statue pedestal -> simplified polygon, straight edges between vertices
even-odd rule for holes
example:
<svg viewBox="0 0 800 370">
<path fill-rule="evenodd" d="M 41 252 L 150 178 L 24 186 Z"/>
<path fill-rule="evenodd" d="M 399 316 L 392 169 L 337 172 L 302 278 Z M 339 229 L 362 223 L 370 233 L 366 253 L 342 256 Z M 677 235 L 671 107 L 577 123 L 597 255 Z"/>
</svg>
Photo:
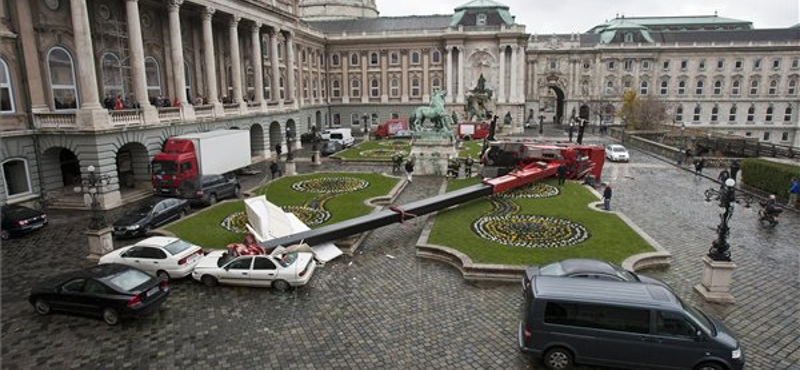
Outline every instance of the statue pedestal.
<svg viewBox="0 0 800 370">
<path fill-rule="evenodd" d="M 456 149 L 452 137 L 426 136 L 413 138 L 411 151 L 410 155 L 414 160 L 415 165 L 414 170 L 414 174 L 419 175 L 445 176 L 447 172 L 448 159 L 457 157 L 458 153 Z"/>
<path fill-rule="evenodd" d="M 312 165 L 318 166 L 322 164 L 320 158 L 320 151 L 317 150 L 312 152 Z"/>
<path fill-rule="evenodd" d="M 735 299 L 730 293 L 730 288 L 732 280 L 732 275 L 734 270 L 737 266 L 732 262 L 726 261 L 716 261 L 705 255 L 702 260 L 704 265 L 702 282 L 694 287 L 695 291 L 701 294 L 706 301 L 716 303 L 731 304 L 735 303 Z"/>
<path fill-rule="evenodd" d="M 297 174 L 295 161 L 291 160 L 287 160 L 285 163 L 285 175 L 290 176 L 296 175 Z"/>
<path fill-rule="evenodd" d="M 89 230 L 84 233 L 88 236 L 89 248 L 89 254 L 86 259 L 98 260 L 101 256 L 114 250 L 112 234 L 112 227 L 107 227 L 99 230 Z"/>
</svg>

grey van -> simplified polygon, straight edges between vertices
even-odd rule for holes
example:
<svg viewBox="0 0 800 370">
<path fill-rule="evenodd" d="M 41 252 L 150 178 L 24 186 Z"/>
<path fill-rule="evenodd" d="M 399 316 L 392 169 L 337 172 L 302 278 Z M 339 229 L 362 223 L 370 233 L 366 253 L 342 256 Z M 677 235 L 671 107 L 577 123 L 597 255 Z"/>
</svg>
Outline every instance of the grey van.
<svg viewBox="0 0 800 370">
<path fill-rule="evenodd" d="M 200 178 L 199 185 L 195 184 L 187 185 L 185 189 L 182 189 L 181 196 L 189 201 L 193 204 L 198 204 L 213 205 L 219 200 L 230 197 L 238 197 L 241 192 L 241 186 L 237 178 L 231 174 L 221 175 L 212 174 L 214 175 L 204 175 Z"/>
<path fill-rule="evenodd" d="M 722 323 L 685 304 L 668 289 L 659 285 L 601 280 L 526 275 L 523 279 L 524 301 L 518 336 L 519 346 L 523 353 L 542 358 L 546 367 L 559 370 L 571 368 L 575 363 L 634 369 L 741 370 L 746 360 L 737 339 Z"/>
</svg>

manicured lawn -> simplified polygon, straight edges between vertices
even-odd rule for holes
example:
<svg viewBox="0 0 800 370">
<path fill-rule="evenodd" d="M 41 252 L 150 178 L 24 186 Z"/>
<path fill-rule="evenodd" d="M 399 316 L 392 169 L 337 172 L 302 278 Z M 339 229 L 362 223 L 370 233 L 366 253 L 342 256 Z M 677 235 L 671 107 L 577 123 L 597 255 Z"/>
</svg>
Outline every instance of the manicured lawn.
<svg viewBox="0 0 800 370">
<path fill-rule="evenodd" d="M 357 173 L 322 173 L 306 175 L 284 177 L 270 183 L 254 192 L 258 195 L 264 194 L 270 202 L 280 206 L 300 205 L 319 196 L 320 193 L 301 192 L 291 189 L 292 184 L 301 181 L 329 177 L 348 177 L 366 180 L 370 184 L 364 189 L 337 194 L 325 203 L 325 209 L 331 213 L 331 218 L 324 223 L 311 227 L 318 227 L 360 216 L 370 213 L 373 209 L 364 204 L 365 200 L 371 198 L 388 194 L 394 186 L 398 183 L 398 179 L 375 174 Z M 244 212 L 244 204 L 242 200 L 218 205 L 204 210 L 191 217 L 171 225 L 166 228 L 177 236 L 206 248 L 223 248 L 230 243 L 241 242 L 245 234 L 234 233 L 222 227 L 221 222 L 227 217 L 236 212 Z"/>
<path fill-rule="evenodd" d="M 466 141 L 462 142 L 462 148 L 459 152 L 459 158 L 466 158 L 471 155 L 473 159 L 477 160 L 480 156 L 480 151 L 482 147 L 483 142 L 480 140 L 476 141 Z"/>
<path fill-rule="evenodd" d="M 379 161 L 390 162 L 394 154 L 401 151 L 406 158 L 410 152 L 410 140 L 400 139 L 391 139 L 389 140 L 372 140 L 358 144 L 358 145 L 335 154 L 333 157 L 351 161 Z"/>
<path fill-rule="evenodd" d="M 620 263 L 630 255 L 652 251 L 652 247 L 615 215 L 590 210 L 587 204 L 598 200 L 595 196 L 577 183 L 568 182 L 556 197 L 533 199 L 528 198 L 512 200 L 522 208 L 517 214 L 529 214 L 564 218 L 583 225 L 591 235 L 587 240 L 572 246 L 553 248 L 535 248 L 503 245 L 478 236 L 471 228 L 472 223 L 492 210 L 492 204 L 486 199 L 479 199 L 439 213 L 428 243 L 450 247 L 469 255 L 474 262 L 522 265 L 543 264 L 562 259 L 579 257 L 600 259 Z M 476 183 L 474 179 L 452 181 L 448 187 L 452 190 Z M 555 186 L 555 180 L 544 182 Z"/>
</svg>

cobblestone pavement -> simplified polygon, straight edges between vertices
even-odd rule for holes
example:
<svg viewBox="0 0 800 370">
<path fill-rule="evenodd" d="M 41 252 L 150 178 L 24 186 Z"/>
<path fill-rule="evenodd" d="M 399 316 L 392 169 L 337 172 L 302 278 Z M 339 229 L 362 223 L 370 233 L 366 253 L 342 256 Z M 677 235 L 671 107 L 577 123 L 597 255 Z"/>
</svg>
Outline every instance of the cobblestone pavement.
<svg viewBox="0 0 800 370">
<path fill-rule="evenodd" d="M 173 281 L 171 296 L 158 314 L 109 327 L 99 320 L 58 314 L 45 317 L 37 316 L 26 299 L 31 285 L 45 276 L 92 264 L 84 259 L 86 241 L 82 231 L 89 221 L 84 213 L 63 211 L 52 213 L 52 225 L 34 234 L 2 244 L 2 369 L 491 369 L 540 369 L 539 365 L 520 355 L 516 343 L 516 328 L 522 298 L 517 284 L 466 284 L 457 271 L 443 264 L 414 258 L 414 246 L 425 218 L 374 230 L 354 256 L 339 258 L 318 270 L 309 286 L 284 295 L 267 289 L 225 287 L 207 288 L 191 280 Z M 755 222 L 755 209 L 738 208 L 732 224 L 733 257 L 737 264 L 734 293 L 739 302 L 732 306 L 704 305 L 691 288 L 701 277 L 701 259 L 715 235 L 717 206 L 702 201 L 702 190 L 714 184 L 635 151 L 632 164 L 607 164 L 606 177 L 614 183 L 613 207 L 626 213 L 675 256 L 673 267 L 653 274 L 668 281 L 680 295 L 724 319 L 742 338 L 750 369 L 799 369 L 798 281 L 797 215 L 785 214 L 776 230 L 764 230 Z M 440 179 L 417 176 L 396 202 L 402 204 L 436 194 Z M 335 162 L 326 162 L 322 170 L 352 169 Z M 307 172 L 307 164 L 300 163 L 299 172 Z M 355 170 L 373 171 L 373 167 L 361 166 Z"/>
</svg>

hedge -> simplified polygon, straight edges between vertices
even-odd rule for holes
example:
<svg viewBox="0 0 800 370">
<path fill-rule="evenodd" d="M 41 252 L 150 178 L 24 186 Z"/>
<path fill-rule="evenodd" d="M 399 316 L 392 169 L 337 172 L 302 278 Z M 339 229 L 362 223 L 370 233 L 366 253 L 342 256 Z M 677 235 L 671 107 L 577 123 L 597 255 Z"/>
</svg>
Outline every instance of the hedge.
<svg viewBox="0 0 800 370">
<path fill-rule="evenodd" d="M 782 163 L 761 159 L 750 158 L 752 159 L 745 159 L 742 163 L 742 181 L 747 185 L 758 189 L 770 194 L 774 194 L 782 199 L 787 197 L 792 178 L 800 178 L 800 166 Z"/>
</svg>

